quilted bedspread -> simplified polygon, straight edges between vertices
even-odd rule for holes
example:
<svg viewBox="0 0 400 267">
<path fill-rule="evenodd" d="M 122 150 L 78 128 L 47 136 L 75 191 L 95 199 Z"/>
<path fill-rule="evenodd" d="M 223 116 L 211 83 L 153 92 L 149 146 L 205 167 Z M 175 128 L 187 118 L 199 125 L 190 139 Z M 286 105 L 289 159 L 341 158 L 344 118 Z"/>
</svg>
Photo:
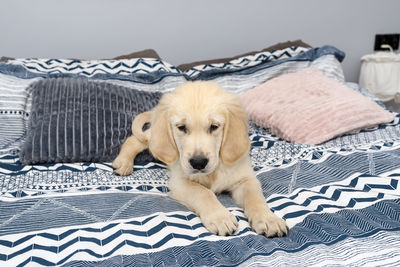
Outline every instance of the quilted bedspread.
<svg viewBox="0 0 400 267">
<path fill-rule="evenodd" d="M 182 73 L 173 66 L 159 59 L 134 59 L 118 61 L 85 61 L 50 59 L 18 59 L 0 63 L 0 266 L 23 266 L 27 265 L 54 266 L 188 266 L 287 265 L 291 266 L 338 265 L 376 265 L 399 266 L 400 259 L 400 113 L 392 123 L 375 128 L 339 137 L 317 146 L 288 143 L 250 122 L 251 160 L 269 206 L 278 215 L 285 219 L 291 230 L 287 237 L 268 239 L 252 232 L 242 210 L 236 206 L 228 195 L 219 195 L 219 199 L 238 219 L 239 227 L 234 235 L 225 237 L 210 234 L 203 226 L 199 218 L 185 207 L 168 197 L 168 175 L 164 165 L 150 162 L 138 162 L 132 175 L 125 177 L 113 175 L 111 163 L 67 163 L 32 165 L 22 165 L 19 161 L 19 149 L 26 134 L 30 108 L 30 95 L 25 89 L 34 81 L 48 77 L 86 77 L 147 91 L 169 92 L 187 80 L 202 79 L 216 80 L 225 88 L 239 93 L 275 75 L 278 68 L 286 70 L 315 65 L 334 75 L 333 58 L 341 58 L 340 51 L 331 47 L 316 49 L 291 48 L 279 53 L 264 53 L 261 57 L 242 60 L 231 65 L 205 66 Z M 364 92 L 357 84 L 346 84 L 356 90 Z"/>
</svg>

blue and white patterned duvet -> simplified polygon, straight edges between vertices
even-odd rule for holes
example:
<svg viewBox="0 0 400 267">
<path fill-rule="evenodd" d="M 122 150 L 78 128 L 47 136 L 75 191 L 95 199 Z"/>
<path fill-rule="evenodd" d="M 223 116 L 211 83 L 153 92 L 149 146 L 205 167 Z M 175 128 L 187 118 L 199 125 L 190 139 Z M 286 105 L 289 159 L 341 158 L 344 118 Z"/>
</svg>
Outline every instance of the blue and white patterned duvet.
<svg viewBox="0 0 400 267">
<path fill-rule="evenodd" d="M 392 123 L 358 133 L 340 137 L 318 146 L 312 146 L 287 143 L 251 123 L 249 135 L 252 143 L 250 154 L 257 177 L 261 182 L 264 194 L 271 209 L 286 220 L 291 229 L 288 237 L 268 239 L 252 232 L 242 210 L 226 195 L 219 196 L 220 201 L 238 218 L 239 228 L 233 236 L 223 237 L 210 234 L 202 225 L 198 217 L 183 206 L 168 197 L 168 177 L 164 165 L 145 162 L 136 164 L 133 175 L 122 177 L 113 175 L 110 163 L 47 164 L 30 166 L 21 165 L 18 159 L 19 147 L 23 141 L 30 109 L 30 96 L 26 89 L 31 82 L 45 77 L 66 76 L 83 76 L 145 90 L 170 91 L 187 80 L 200 79 L 217 80 L 225 89 L 240 93 L 274 76 L 310 66 L 318 67 L 331 77 L 343 79 L 339 62 L 343 57 L 341 51 L 329 46 L 315 49 L 291 48 L 237 61 L 226 65 L 200 66 L 182 73 L 164 61 L 152 59 L 136 59 L 117 61 L 89 61 L 22 59 L 0 62 L 0 266 L 52 265 L 79 266 L 227 266 L 290 265 L 294 266 L 333 265 L 378 265 L 397 266 L 400 262 L 400 114 Z M 364 91 L 355 84 L 347 84 L 354 89 Z"/>
</svg>

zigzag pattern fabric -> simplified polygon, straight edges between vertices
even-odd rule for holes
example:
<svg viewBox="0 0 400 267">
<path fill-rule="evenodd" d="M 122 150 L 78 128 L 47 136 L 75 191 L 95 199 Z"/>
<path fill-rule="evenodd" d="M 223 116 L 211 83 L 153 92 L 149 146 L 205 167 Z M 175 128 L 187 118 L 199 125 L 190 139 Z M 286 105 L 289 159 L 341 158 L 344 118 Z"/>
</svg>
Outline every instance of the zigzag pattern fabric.
<svg viewBox="0 0 400 267">
<path fill-rule="evenodd" d="M 35 73 L 56 74 L 66 73 L 73 74 L 82 74 L 80 75 L 91 77 L 99 73 L 118 74 L 128 75 L 131 74 L 138 74 L 142 73 L 146 74 L 154 72 L 158 72 L 179 73 L 176 67 L 164 61 L 157 59 L 145 58 L 147 59 L 140 58 L 135 59 L 113 60 L 90 60 L 84 61 L 80 60 L 58 59 L 17 59 L 13 60 L 13 64 L 22 66 L 30 71 Z"/>
<path fill-rule="evenodd" d="M 236 92 L 243 92 L 264 81 L 283 73 L 292 72 L 312 65 L 317 66 L 326 74 L 344 82 L 339 62 L 344 55 L 341 51 L 329 46 L 314 49 L 291 48 L 287 51 L 278 51 L 267 57 L 247 57 L 224 66 L 198 66 L 191 73 L 181 73 L 165 62 L 143 59 L 126 62 L 110 61 L 89 62 L 64 60 L 19 59 L 0 63 L 0 265 L 9 266 L 82 266 L 86 265 L 103 266 L 237 266 L 260 265 L 276 266 L 285 265 L 299 266 L 344 265 L 399 265 L 400 258 L 400 113 L 392 123 L 337 138 L 317 146 L 288 143 L 250 122 L 251 158 L 269 205 L 276 214 L 285 218 L 291 229 L 287 237 L 268 239 L 252 232 L 242 210 L 226 195 L 219 195 L 219 200 L 238 218 L 239 226 L 234 235 L 227 237 L 212 236 L 203 226 L 199 218 L 185 207 L 168 197 L 168 176 L 164 165 L 150 162 L 137 162 L 132 176 L 123 177 L 112 175 L 111 163 L 83 163 L 22 165 L 17 157 L 26 134 L 31 102 L 27 89 L 31 83 L 46 77 L 83 77 L 150 92 L 167 92 L 187 80 L 202 78 L 219 82 L 227 89 Z M 345 83 L 350 87 L 373 99 L 368 93 L 357 85 Z"/>
<path fill-rule="evenodd" d="M 240 58 L 224 63 L 220 63 L 200 65 L 196 66 L 185 71 L 186 75 L 193 79 L 195 79 L 205 71 L 212 71 L 214 72 L 219 70 L 228 71 L 237 70 L 247 68 L 258 65 L 264 62 L 270 61 L 271 62 L 283 59 L 290 58 L 302 52 L 309 50 L 308 48 L 300 47 L 290 47 L 285 49 L 281 50 L 270 51 L 262 52 L 252 55 Z"/>
</svg>

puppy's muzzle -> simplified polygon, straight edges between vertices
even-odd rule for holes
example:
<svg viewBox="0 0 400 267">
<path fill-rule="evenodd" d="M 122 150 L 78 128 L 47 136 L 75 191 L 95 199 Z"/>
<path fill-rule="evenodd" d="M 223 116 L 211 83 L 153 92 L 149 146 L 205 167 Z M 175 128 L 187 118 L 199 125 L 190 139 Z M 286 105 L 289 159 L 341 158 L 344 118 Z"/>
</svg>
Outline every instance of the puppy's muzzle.
<svg viewBox="0 0 400 267">
<path fill-rule="evenodd" d="M 207 158 L 203 156 L 198 155 L 191 157 L 189 160 L 190 165 L 194 168 L 193 169 L 199 170 L 203 170 L 207 165 L 209 161 L 208 158 Z"/>
</svg>

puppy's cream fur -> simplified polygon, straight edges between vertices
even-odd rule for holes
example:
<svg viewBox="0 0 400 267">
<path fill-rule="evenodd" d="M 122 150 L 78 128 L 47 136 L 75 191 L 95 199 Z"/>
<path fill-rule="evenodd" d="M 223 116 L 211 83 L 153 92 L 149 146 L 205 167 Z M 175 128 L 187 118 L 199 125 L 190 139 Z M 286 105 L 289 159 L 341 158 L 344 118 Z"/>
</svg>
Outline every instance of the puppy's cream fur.
<svg viewBox="0 0 400 267">
<path fill-rule="evenodd" d="M 220 235 L 226 235 L 233 234 L 237 227 L 237 220 L 217 199 L 216 194 L 223 192 L 230 192 L 234 201 L 243 208 L 253 230 L 268 237 L 287 235 L 288 229 L 284 221 L 271 212 L 262 193 L 261 186 L 253 171 L 249 156 L 250 142 L 248 136 L 248 126 L 246 114 L 237 96 L 221 89 L 215 82 L 187 82 L 172 93 L 163 96 L 154 110 L 140 114 L 134 121 L 132 127 L 133 135 L 126 140 L 121 149 L 120 153 L 113 163 L 115 173 L 122 175 L 129 175 L 133 169 L 133 162 L 135 155 L 148 147 L 153 155 L 168 165 L 170 173 L 169 189 L 171 197 L 185 205 L 199 216 L 203 224 L 210 232 Z M 194 167 L 190 160 L 195 157 L 207 158 L 207 164 L 203 167 Z M 142 127 L 145 122 L 151 122 L 150 130 L 143 132 Z"/>
</svg>

